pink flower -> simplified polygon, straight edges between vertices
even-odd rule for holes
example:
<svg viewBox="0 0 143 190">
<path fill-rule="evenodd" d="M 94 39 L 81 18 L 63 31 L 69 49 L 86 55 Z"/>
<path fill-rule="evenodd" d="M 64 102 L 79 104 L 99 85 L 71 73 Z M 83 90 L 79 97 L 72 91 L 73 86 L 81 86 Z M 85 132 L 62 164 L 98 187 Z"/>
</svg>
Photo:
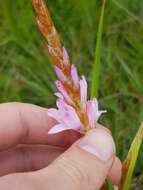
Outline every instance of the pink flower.
<svg viewBox="0 0 143 190">
<path fill-rule="evenodd" d="M 64 100 L 64 98 L 62 94 L 58 92 L 54 94 L 56 97 L 61 99 Z"/>
<path fill-rule="evenodd" d="M 62 93 L 62 95 L 66 101 L 70 104 L 73 104 L 73 101 L 72 100 L 66 91 L 62 83 L 60 82 L 62 81 L 57 80 L 55 83 L 56 86 L 60 93 L 61 95 Z"/>
<path fill-rule="evenodd" d="M 66 80 L 66 78 L 64 74 L 61 69 L 56 66 L 54 66 L 54 68 L 55 72 L 59 79 L 59 80 L 64 81 Z"/>
<path fill-rule="evenodd" d="M 86 80 L 84 76 L 82 76 L 82 80 L 80 80 L 80 94 L 81 102 L 82 104 L 86 103 L 87 99 L 87 84 Z"/>
<path fill-rule="evenodd" d="M 78 132 L 83 133 L 84 132 L 84 128 L 83 125 L 80 120 L 74 108 L 66 103 L 62 99 L 58 99 L 57 101 L 57 105 L 58 109 L 52 109 L 54 108 L 48 109 L 48 115 L 54 119 L 59 123 L 53 127 L 48 133 L 50 134 L 54 134 L 67 130 L 74 130 Z M 98 108 L 98 103 L 96 99 L 95 99 L 87 102 L 87 111 L 89 123 L 90 128 L 95 128 L 98 120 L 102 113 L 104 113 L 107 111 L 99 111 Z"/>
<path fill-rule="evenodd" d="M 58 133 L 65 130 L 71 130 L 69 129 L 75 130 L 81 132 L 83 130 L 83 126 L 82 123 L 81 123 L 79 118 L 76 113 L 75 109 L 64 102 L 63 100 L 59 99 L 57 101 L 57 105 L 58 109 L 48 109 L 48 115 L 56 120 L 59 124 L 56 125 L 47 133 L 52 134 Z"/>
<path fill-rule="evenodd" d="M 71 65 L 70 69 L 70 76 L 65 76 L 66 73 L 64 74 L 61 69 L 56 66 L 54 67 L 57 75 L 59 79 L 55 83 L 58 90 L 58 92 L 54 94 L 57 96 L 57 109 L 51 108 L 53 109 L 48 109 L 48 115 L 57 121 L 58 124 L 53 127 L 49 132 L 49 134 L 53 134 L 61 132 L 67 130 L 72 130 L 70 129 L 77 131 L 81 133 L 85 132 L 86 128 L 95 128 L 98 120 L 102 113 L 103 113 L 107 112 L 102 110 L 100 111 L 98 108 L 98 102 L 96 98 L 92 100 L 87 100 L 87 82 L 84 76 L 82 76 L 82 79 L 79 79 L 78 73 L 75 65 Z M 69 62 L 69 57 L 67 52 L 65 48 L 62 49 L 63 57 L 63 65 L 66 67 Z M 67 86 L 63 84 L 72 84 L 72 88 L 71 86 L 69 87 L 73 89 L 72 95 L 67 93 L 66 87 Z M 82 114 L 86 114 L 87 121 L 84 123 L 82 120 Z M 78 109 L 80 110 L 77 110 L 76 104 L 78 99 Z M 78 91 L 78 95 L 76 98 L 76 94 L 74 94 L 77 90 Z M 88 123 L 88 126 L 83 126 L 86 124 Z M 79 97 L 80 94 L 80 99 Z"/>
<path fill-rule="evenodd" d="M 105 110 L 99 111 L 98 108 L 98 102 L 96 98 L 92 99 L 94 100 L 89 100 L 87 103 L 87 113 L 90 127 L 93 128 L 95 127 L 98 120 L 101 115 L 101 114 L 107 112 Z"/>
<path fill-rule="evenodd" d="M 73 83 L 76 89 L 77 88 L 79 87 L 79 79 L 76 67 L 74 67 L 76 66 L 72 64 L 71 67 L 71 76 Z"/>
</svg>

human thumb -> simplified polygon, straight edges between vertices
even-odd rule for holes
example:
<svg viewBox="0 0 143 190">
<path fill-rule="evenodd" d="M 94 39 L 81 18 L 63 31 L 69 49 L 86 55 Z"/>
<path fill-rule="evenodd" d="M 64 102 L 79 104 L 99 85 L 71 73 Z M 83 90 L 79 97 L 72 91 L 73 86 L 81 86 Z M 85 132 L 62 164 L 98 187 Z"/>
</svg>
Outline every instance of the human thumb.
<svg viewBox="0 0 143 190">
<path fill-rule="evenodd" d="M 58 189 L 59 190 L 99 190 L 102 186 L 112 166 L 115 156 L 115 146 L 112 138 L 110 134 L 106 129 L 102 128 L 97 128 L 88 132 L 84 137 L 79 140 L 74 144 L 65 152 L 48 167 L 40 171 L 38 175 L 43 177 L 45 189 L 52 190 Z"/>
</svg>

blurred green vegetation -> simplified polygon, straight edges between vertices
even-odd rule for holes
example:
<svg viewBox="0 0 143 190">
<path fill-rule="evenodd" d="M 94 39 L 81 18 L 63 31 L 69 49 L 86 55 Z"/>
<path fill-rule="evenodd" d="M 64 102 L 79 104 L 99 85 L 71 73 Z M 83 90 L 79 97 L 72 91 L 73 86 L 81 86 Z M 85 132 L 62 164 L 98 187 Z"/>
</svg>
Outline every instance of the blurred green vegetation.
<svg viewBox="0 0 143 190">
<path fill-rule="evenodd" d="M 102 123 L 111 129 L 117 146 L 117 154 L 121 159 L 125 158 L 127 151 L 143 117 L 143 0 L 107 0 L 105 15 L 104 30 L 103 36 L 101 65 L 100 82 L 100 90 L 99 94 L 101 107 L 107 109 L 108 113 L 102 117 Z M 55 77 L 51 63 L 48 57 L 47 50 L 43 40 L 37 28 L 31 2 L 30 0 L 18 0 L 14 1 L 8 0 L 0 1 L 0 80 L 0 102 L 15 101 L 27 102 L 47 107 L 54 105 L 55 101 L 53 94 L 55 91 L 54 83 Z M 47 0 L 48 5 L 52 16 L 64 44 L 68 49 L 73 63 L 77 64 L 80 74 L 84 74 L 87 78 L 90 85 L 92 65 L 94 61 L 94 55 L 97 29 L 101 7 L 101 1 L 95 0 L 69 0 Z M 141 150 L 137 168 L 139 172 L 143 166 L 143 150 Z"/>
</svg>

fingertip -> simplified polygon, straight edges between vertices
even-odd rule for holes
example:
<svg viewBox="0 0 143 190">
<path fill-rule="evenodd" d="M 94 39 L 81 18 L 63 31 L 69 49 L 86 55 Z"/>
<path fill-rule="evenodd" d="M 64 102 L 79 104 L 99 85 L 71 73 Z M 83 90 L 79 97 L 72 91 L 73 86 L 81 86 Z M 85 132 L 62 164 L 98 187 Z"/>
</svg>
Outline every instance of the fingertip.
<svg viewBox="0 0 143 190">
<path fill-rule="evenodd" d="M 106 129 L 102 128 L 95 128 L 87 133 L 81 140 L 79 144 L 80 148 L 92 154 L 93 154 L 99 158 L 100 160 L 105 161 L 106 161 L 115 155 L 115 145 L 113 139 L 111 135 Z"/>
<path fill-rule="evenodd" d="M 43 175 L 47 176 L 47 179 L 51 178 L 52 173 L 54 178 L 57 182 L 59 184 L 59 188 L 64 189 L 63 183 L 67 187 L 68 187 L 72 186 L 74 181 L 74 189 L 87 189 L 100 189 L 104 182 L 114 161 L 115 155 L 115 145 L 111 135 L 105 130 L 96 128 L 90 131 L 82 138 L 77 141 L 67 150 L 58 158 L 47 168 L 46 168 L 41 171 Z"/>
<path fill-rule="evenodd" d="M 121 180 L 122 166 L 122 164 L 119 158 L 117 157 L 116 157 L 113 164 L 108 176 L 114 185 L 119 185 Z"/>
</svg>

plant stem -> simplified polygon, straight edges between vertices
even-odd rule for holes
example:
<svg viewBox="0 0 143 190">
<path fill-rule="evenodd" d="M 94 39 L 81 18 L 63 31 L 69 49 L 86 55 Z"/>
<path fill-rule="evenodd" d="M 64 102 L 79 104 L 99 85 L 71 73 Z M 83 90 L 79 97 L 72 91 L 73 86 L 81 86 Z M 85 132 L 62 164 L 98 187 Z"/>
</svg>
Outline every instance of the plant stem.
<svg viewBox="0 0 143 190">
<path fill-rule="evenodd" d="M 101 13 L 100 18 L 98 29 L 97 36 L 97 40 L 95 52 L 95 59 L 93 67 L 92 77 L 91 84 L 91 98 L 96 97 L 98 97 L 98 93 L 99 79 L 100 66 L 101 50 L 102 35 L 103 31 L 103 24 L 104 18 L 105 6 L 106 0 L 103 0 Z"/>
</svg>

